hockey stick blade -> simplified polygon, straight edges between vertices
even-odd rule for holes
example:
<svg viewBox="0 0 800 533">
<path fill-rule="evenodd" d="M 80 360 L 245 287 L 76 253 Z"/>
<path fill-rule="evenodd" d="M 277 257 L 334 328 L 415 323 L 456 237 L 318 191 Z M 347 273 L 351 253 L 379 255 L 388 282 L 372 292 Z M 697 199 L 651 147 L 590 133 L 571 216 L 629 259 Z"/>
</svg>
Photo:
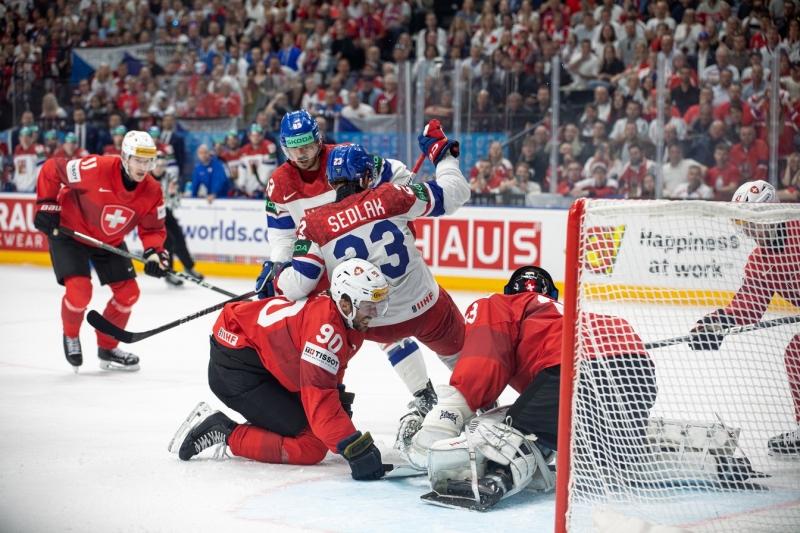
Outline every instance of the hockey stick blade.
<svg viewBox="0 0 800 533">
<path fill-rule="evenodd" d="M 408 465 L 403 464 L 393 465 L 384 464 L 385 473 L 383 479 L 390 480 L 403 479 L 427 475 L 427 470 L 420 470 Z M 389 466 L 391 466 L 392 470 L 388 470 Z"/>
<path fill-rule="evenodd" d="M 137 262 L 143 263 L 147 263 L 147 260 L 128 251 L 108 244 L 92 237 L 62 226 L 60 226 L 57 231 L 81 240 L 100 248 Z M 229 297 L 232 298 L 238 297 L 234 293 L 228 292 L 205 281 L 194 277 L 186 273 L 167 270 L 166 273 L 173 276 L 178 277 Z"/>
<path fill-rule="evenodd" d="M 722 336 L 735 335 L 751 331 L 768 328 L 800 322 L 800 315 L 795 316 L 786 317 L 760 322 L 753 324 L 741 326 L 736 326 L 723 329 L 717 333 Z M 645 343 L 645 349 L 649 350 L 683 343 L 692 341 L 696 336 L 691 334 L 685 336 L 668 339 L 651 343 Z"/>
<path fill-rule="evenodd" d="M 128 345 L 145 339 L 162 332 L 173 328 L 185 323 L 222 309 L 226 304 L 245 300 L 255 295 L 255 290 L 247 293 L 189 315 L 154 329 L 142 332 L 131 332 L 123 329 L 113 324 L 99 313 L 93 310 L 88 313 L 87 320 L 91 326 L 101 333 Z"/>
</svg>

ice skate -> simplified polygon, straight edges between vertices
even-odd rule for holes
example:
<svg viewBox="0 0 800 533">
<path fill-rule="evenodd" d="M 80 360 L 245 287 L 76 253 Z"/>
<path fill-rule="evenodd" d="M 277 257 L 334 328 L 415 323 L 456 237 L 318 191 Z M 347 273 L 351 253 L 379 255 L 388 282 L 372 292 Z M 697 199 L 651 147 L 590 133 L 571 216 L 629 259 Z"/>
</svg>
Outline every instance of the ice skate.
<svg viewBox="0 0 800 533">
<path fill-rule="evenodd" d="M 186 274 L 191 276 L 199 280 L 203 280 L 204 278 L 203 274 L 199 273 L 198 271 L 193 268 L 184 268 L 183 272 Z"/>
<path fill-rule="evenodd" d="M 137 371 L 140 369 L 138 356 L 122 350 L 118 347 L 110 349 L 98 348 L 98 357 L 100 360 L 100 368 L 104 370 L 117 371 Z"/>
<path fill-rule="evenodd" d="M 181 460 L 187 461 L 204 450 L 216 445 L 222 445 L 214 456 L 224 453 L 224 449 L 227 444 L 227 439 L 238 424 L 219 411 L 212 410 L 205 402 L 201 402 L 190 414 L 178 430 L 168 446 L 170 452 L 177 452 Z"/>
<path fill-rule="evenodd" d="M 81 345 L 79 337 L 71 338 L 64 334 L 63 335 L 63 343 L 65 356 L 68 362 L 72 366 L 75 373 L 78 373 L 79 368 L 83 362 Z"/>
<path fill-rule="evenodd" d="M 448 480 L 446 490 L 442 493 L 433 491 L 420 497 L 425 502 L 444 507 L 464 509 L 483 512 L 497 504 L 502 498 L 513 486 L 511 475 L 499 467 L 497 470 L 478 480 L 477 485 L 480 502 L 476 500 L 471 480 Z"/>
<path fill-rule="evenodd" d="M 173 287 L 179 287 L 183 286 L 184 282 L 179 278 L 170 274 L 167 274 L 164 278 L 164 280 L 167 284 L 168 286 Z"/>
<path fill-rule="evenodd" d="M 768 442 L 768 454 L 773 457 L 780 458 L 800 459 L 800 428 L 771 438 Z"/>
</svg>

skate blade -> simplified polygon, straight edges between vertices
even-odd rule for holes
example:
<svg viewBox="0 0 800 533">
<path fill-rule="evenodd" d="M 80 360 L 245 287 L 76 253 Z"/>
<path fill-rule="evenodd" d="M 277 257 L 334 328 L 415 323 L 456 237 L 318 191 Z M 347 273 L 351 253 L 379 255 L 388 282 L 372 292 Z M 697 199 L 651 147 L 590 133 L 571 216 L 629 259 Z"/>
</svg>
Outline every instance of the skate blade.
<svg viewBox="0 0 800 533">
<path fill-rule="evenodd" d="M 787 453 L 777 452 L 768 449 L 768 455 L 772 458 L 779 461 L 800 461 L 800 453 Z M 750 477 L 755 477 L 754 475 Z"/>
<path fill-rule="evenodd" d="M 75 366 L 73 365 L 72 367 L 75 374 L 78 374 L 79 372 L 79 366 Z"/>
<path fill-rule="evenodd" d="M 175 434 L 169 443 L 168 447 L 168 451 L 172 453 L 178 453 L 182 444 L 189 432 L 203 420 L 212 414 L 213 412 L 206 402 L 200 402 L 187 417 Z"/>
<path fill-rule="evenodd" d="M 103 370 L 111 371 L 132 372 L 140 370 L 140 367 L 138 363 L 133 365 L 123 365 L 115 362 L 109 361 L 100 360 L 99 367 Z"/>
<path fill-rule="evenodd" d="M 484 512 L 492 507 L 483 503 L 479 503 L 474 499 L 464 498 L 456 496 L 449 496 L 440 494 L 435 491 L 430 492 L 419 497 L 423 502 L 434 505 L 447 508 L 471 511 L 476 512 Z"/>
</svg>

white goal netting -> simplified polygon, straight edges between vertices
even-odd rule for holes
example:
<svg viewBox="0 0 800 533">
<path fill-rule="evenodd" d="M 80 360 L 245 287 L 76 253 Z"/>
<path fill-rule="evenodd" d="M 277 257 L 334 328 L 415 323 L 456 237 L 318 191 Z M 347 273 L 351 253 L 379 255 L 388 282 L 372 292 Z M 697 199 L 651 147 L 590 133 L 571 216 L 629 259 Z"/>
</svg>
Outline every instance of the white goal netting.
<svg viewBox="0 0 800 533">
<path fill-rule="evenodd" d="M 566 530 L 593 531 L 592 510 L 605 509 L 650 522 L 693 531 L 800 532 L 800 457 L 787 441 L 774 438 L 797 429 L 800 399 L 800 206 L 695 202 L 596 200 L 572 211 L 579 228 L 572 246 L 577 259 L 574 305 L 566 300 L 566 320 L 576 323 L 572 396 L 561 400 L 571 404 L 570 470 L 558 473 L 558 483 L 568 487 Z M 702 330 L 691 334 L 702 319 Z M 559 452 L 567 445 L 560 439 Z"/>
</svg>

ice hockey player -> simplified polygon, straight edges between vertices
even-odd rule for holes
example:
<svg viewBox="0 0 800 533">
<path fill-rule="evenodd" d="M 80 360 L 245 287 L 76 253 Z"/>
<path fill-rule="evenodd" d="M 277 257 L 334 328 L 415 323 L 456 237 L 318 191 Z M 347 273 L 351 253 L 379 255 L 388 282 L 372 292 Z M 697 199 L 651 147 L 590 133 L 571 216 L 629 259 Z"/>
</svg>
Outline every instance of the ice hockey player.
<svg viewBox="0 0 800 533">
<path fill-rule="evenodd" d="M 334 146 L 323 143 L 323 136 L 316 121 L 304 110 L 286 113 L 281 123 L 280 143 L 287 160 L 271 175 L 267 191 L 268 238 L 271 248 L 270 261 L 266 262 L 256 285 L 261 297 L 274 295 L 272 284 L 262 282 L 268 277 L 272 278 L 281 265 L 291 260 L 295 242 L 297 238 L 296 231 L 307 210 L 333 202 L 336 198 L 336 193 L 326 177 L 329 155 Z M 414 339 L 393 339 L 382 346 L 393 367 L 414 397 L 413 404 L 424 413 L 436 402 L 434 388 L 429 382 L 422 353 Z M 399 161 L 373 156 L 373 186 L 385 182 L 407 183 L 412 176 L 411 172 Z"/>
<path fill-rule="evenodd" d="M 249 129 L 249 143 L 240 150 L 238 156 L 238 166 L 234 188 L 245 196 L 263 198 L 265 189 L 271 175 L 278 167 L 278 156 L 275 144 L 271 141 L 264 138 L 261 126 L 257 124 L 252 124 Z"/>
<path fill-rule="evenodd" d="M 368 431 L 363 434 L 351 423 L 353 394 L 344 392 L 343 380 L 347 364 L 361 346 L 371 322 L 383 316 L 387 309 L 389 288 L 385 278 L 374 265 L 359 259 L 351 259 L 340 264 L 333 273 L 330 291 L 294 302 L 282 297 L 226 305 L 212 329 L 208 376 L 210 389 L 225 405 L 241 414 L 249 423 L 239 425 L 221 412 L 214 411 L 201 402 L 179 429 L 168 447 L 185 461 L 214 445 L 226 445 L 234 455 L 266 463 L 308 465 L 319 463 L 329 450 L 343 455 L 350 465 L 352 477 L 357 480 L 379 479 L 385 474 L 380 453 Z"/>
<path fill-rule="evenodd" d="M 63 145 L 53 153 L 52 157 L 57 158 L 65 158 L 67 161 L 84 158 L 89 156 L 90 152 L 85 149 L 78 146 L 76 142 L 76 138 L 74 133 L 70 132 L 65 135 L 65 136 Z"/>
<path fill-rule="evenodd" d="M 423 498 L 449 507 L 465 504 L 482 510 L 519 491 L 533 481 L 539 489 L 550 490 L 555 479 L 546 464 L 557 447 L 563 312 L 552 278 L 544 269 L 529 265 L 514 271 L 502 294 L 495 294 L 478 300 L 467 308 L 465 342 L 448 384 L 437 387 L 439 403 L 422 419 L 413 412 L 401 419 L 397 445 L 403 455 L 415 466 L 429 469 L 435 493 Z M 625 320 L 601 315 L 591 315 L 592 329 L 615 330 L 613 353 L 602 365 L 590 363 L 599 387 L 611 387 L 628 393 L 620 403 L 598 397 L 593 400 L 606 411 L 624 409 L 627 413 L 624 426 L 614 428 L 617 447 L 629 450 L 645 440 L 645 423 L 656 396 L 654 367 L 640 339 Z M 473 446 L 484 459 L 478 484 L 481 502 L 476 503 L 471 481 L 456 474 L 460 470 L 470 473 L 468 454 L 462 453 L 453 464 L 453 450 L 467 451 L 465 438 L 458 436 L 477 411 L 492 406 L 508 384 L 521 394 L 507 411 L 494 411 L 478 419 L 479 424 L 471 435 Z M 611 461 L 614 450 L 609 447 L 599 460 Z M 584 424 L 595 423 L 588 416 Z M 583 394 L 594 394 L 585 387 Z"/>
<path fill-rule="evenodd" d="M 388 280 L 392 302 L 386 316 L 375 321 L 367 335 L 368 340 L 385 343 L 412 336 L 433 350 L 451 369 L 463 342 L 463 318 L 447 292 L 438 286 L 415 244 L 415 235 L 409 224 L 421 216 L 435 217 L 455 212 L 469 198 L 470 192 L 456 159 L 459 152 L 457 142 L 448 140 L 437 121 L 431 121 L 419 140 L 424 152 L 437 154 L 432 158 L 437 167 L 437 179 L 428 183 L 409 186 L 392 183 L 370 188 L 375 170 L 373 159 L 360 145 L 338 146 L 332 150 L 328 163 L 328 178 L 337 193 L 337 201 L 307 213 L 301 222 L 291 266 L 281 270 L 277 279 L 278 291 L 293 300 L 305 297 L 313 291 L 319 282 L 327 278 L 335 267 L 349 256 L 363 257 L 379 266 Z M 412 376 L 417 380 L 416 386 L 427 386 L 427 370 L 423 366 L 410 373 L 405 380 L 408 386 Z"/>
<path fill-rule="evenodd" d="M 166 173 L 172 180 L 180 180 L 180 171 L 175 154 L 174 147 L 168 143 L 161 142 L 161 129 L 157 126 L 153 126 L 148 129 L 148 134 L 152 137 L 158 151 L 162 153 L 166 162 Z"/>
<path fill-rule="evenodd" d="M 173 213 L 180 205 L 180 198 L 179 179 L 167 173 L 168 161 L 163 152 L 158 151 L 155 165 L 151 173 L 152 177 L 161 184 L 166 210 L 164 223 L 167 234 L 165 246 L 169 255 L 169 269 L 173 270 L 174 255 L 178 257 L 182 263 L 184 272 L 200 280 L 204 279 L 203 275 L 194 269 L 195 263 L 189 251 L 181 228 Z M 178 287 L 183 285 L 183 280 L 175 276 L 167 274 L 164 279 L 168 285 Z"/>
<path fill-rule="evenodd" d="M 750 255 L 744 269 L 743 283 L 727 307 L 720 309 L 700 319 L 692 332 L 695 337 L 690 345 L 693 350 L 718 350 L 726 336 L 720 332 L 724 328 L 753 324 L 761 320 L 775 293 L 800 309 L 800 220 L 793 220 L 777 223 L 734 220 L 741 232 L 756 242 L 757 247 Z M 800 334 L 795 334 L 787 345 L 784 356 L 784 362 L 793 399 L 796 421 L 800 427 Z M 766 204 L 779 202 L 775 188 L 763 180 L 746 182 L 734 192 L 732 203 Z M 767 444 L 768 454 L 780 457 L 800 457 L 800 435 L 796 429 L 771 438 Z M 748 213 L 756 212 L 748 208 Z"/>
<path fill-rule="evenodd" d="M 77 160 L 54 158 L 44 164 L 38 179 L 36 210 L 34 226 L 48 236 L 50 254 L 57 281 L 67 289 L 62 301 L 63 345 L 66 358 L 77 372 L 83 361 L 79 330 L 92 294 L 91 271 L 93 267 L 102 285 L 109 285 L 113 294 L 102 315 L 118 327 L 125 327 L 133 306 L 140 294 L 131 260 L 74 239 L 58 231 L 60 225 L 119 248 L 126 249 L 123 237 L 136 227 L 145 250 L 145 274 L 162 278 L 168 265 L 168 256 L 163 247 L 166 234 L 164 227 L 165 209 L 160 185 L 147 175 L 154 165 L 157 153 L 154 142 L 146 132 L 132 131 L 126 134 L 122 144 L 122 156 L 92 156 Z M 117 341 L 97 332 L 99 367 L 108 370 L 139 370 L 139 357 L 120 349 Z"/>
</svg>

